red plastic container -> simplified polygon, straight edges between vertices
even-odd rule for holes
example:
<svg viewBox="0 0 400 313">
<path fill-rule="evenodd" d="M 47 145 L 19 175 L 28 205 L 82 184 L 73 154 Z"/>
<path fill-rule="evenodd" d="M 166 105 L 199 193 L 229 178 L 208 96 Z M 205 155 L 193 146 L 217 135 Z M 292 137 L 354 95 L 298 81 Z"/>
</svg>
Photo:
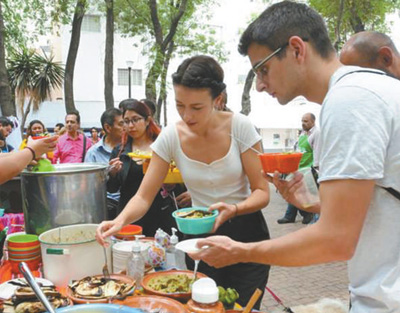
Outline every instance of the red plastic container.
<svg viewBox="0 0 400 313">
<path fill-rule="evenodd" d="M 288 174 L 294 172 L 298 169 L 300 161 L 302 157 L 302 153 L 265 153 L 258 155 L 262 164 L 264 172 L 269 173 L 273 173 L 277 171 L 283 174 Z"/>
<path fill-rule="evenodd" d="M 135 240 L 135 235 L 141 235 L 143 230 L 141 226 L 137 225 L 131 225 L 133 224 L 129 225 L 123 226 L 119 233 L 116 234 L 115 237 L 121 240 Z"/>
</svg>

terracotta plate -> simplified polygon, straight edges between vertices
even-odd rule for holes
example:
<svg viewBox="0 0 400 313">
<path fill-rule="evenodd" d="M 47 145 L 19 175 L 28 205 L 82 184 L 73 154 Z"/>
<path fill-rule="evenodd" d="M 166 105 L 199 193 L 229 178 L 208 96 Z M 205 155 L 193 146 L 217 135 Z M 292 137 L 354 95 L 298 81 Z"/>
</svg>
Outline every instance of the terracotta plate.
<svg viewBox="0 0 400 313">
<path fill-rule="evenodd" d="M 143 277 L 141 284 L 146 294 L 162 296 L 172 298 L 181 301 L 188 301 L 191 297 L 191 292 L 183 293 L 168 293 L 157 291 L 148 287 L 149 282 L 154 278 L 158 278 L 164 276 L 170 275 L 185 274 L 189 276 L 189 278 L 193 278 L 193 271 L 183 270 L 170 270 L 168 271 L 161 271 L 148 274 Z M 206 275 L 198 272 L 196 277 L 198 278 L 208 277 Z"/>
<path fill-rule="evenodd" d="M 108 303 L 109 299 L 107 298 L 95 299 L 87 299 L 83 297 L 77 296 L 68 286 L 66 294 L 73 302 L 77 304 L 94 303 Z M 121 281 L 124 283 L 132 284 L 135 285 L 135 280 L 131 278 L 128 276 L 120 274 L 112 274 L 109 276 L 113 279 Z M 134 287 L 132 290 L 127 293 L 129 294 L 133 293 L 134 289 Z M 103 277 L 103 275 L 97 275 L 93 277 Z"/>
<path fill-rule="evenodd" d="M 128 306 L 134 308 L 138 308 L 149 311 L 156 310 L 164 309 L 168 312 L 183 313 L 187 312 L 183 304 L 177 301 L 170 298 L 163 297 L 157 296 L 149 296 L 133 296 L 129 297 L 122 301 L 118 300 L 113 301 L 113 303 Z"/>
</svg>

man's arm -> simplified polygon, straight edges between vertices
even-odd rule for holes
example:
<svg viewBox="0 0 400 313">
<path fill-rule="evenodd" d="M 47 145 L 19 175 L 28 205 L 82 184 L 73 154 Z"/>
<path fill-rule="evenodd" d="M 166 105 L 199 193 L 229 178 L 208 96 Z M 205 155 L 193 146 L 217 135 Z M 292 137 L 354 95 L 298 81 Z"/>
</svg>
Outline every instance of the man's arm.
<svg viewBox="0 0 400 313">
<path fill-rule="evenodd" d="M 200 258 L 212 266 L 220 267 L 240 262 L 252 262 L 283 266 L 302 266 L 350 259 L 355 251 L 366 215 L 372 196 L 375 182 L 370 180 L 334 180 L 321 183 L 320 191 L 321 199 L 321 216 L 317 223 L 279 238 L 255 243 L 242 243 L 233 241 L 226 237 L 212 237 L 199 241 L 198 246 L 210 245 L 210 248 L 202 250 L 198 253 L 190 255 L 195 258 Z"/>
</svg>

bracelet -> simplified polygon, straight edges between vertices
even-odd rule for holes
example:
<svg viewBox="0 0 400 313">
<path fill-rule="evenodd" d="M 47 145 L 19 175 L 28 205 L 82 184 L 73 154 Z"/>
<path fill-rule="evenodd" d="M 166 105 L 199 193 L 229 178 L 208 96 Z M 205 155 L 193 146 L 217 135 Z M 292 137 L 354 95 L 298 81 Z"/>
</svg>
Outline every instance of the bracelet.
<svg viewBox="0 0 400 313">
<path fill-rule="evenodd" d="M 233 204 L 235 207 L 235 213 L 234 217 L 236 217 L 238 212 L 238 205 L 237 204 Z"/>
<path fill-rule="evenodd" d="M 32 160 L 36 159 L 36 156 L 35 152 L 31 147 L 27 146 L 24 148 L 27 149 L 31 151 L 32 155 Z"/>
</svg>

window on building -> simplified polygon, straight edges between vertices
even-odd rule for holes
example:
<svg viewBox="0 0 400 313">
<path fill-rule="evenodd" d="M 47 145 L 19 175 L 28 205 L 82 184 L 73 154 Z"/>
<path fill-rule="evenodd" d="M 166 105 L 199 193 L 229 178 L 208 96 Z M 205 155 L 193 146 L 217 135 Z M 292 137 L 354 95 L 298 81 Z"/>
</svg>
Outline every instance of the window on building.
<svg viewBox="0 0 400 313">
<path fill-rule="evenodd" d="M 135 85 L 140 86 L 142 85 L 142 70 L 138 69 L 131 69 L 131 85 Z M 118 85 L 121 86 L 128 86 L 129 82 L 128 69 L 118 69 Z"/>
<path fill-rule="evenodd" d="M 92 15 L 85 15 L 82 21 L 81 31 L 92 32 L 99 32 L 101 31 L 100 16 Z"/>
</svg>

